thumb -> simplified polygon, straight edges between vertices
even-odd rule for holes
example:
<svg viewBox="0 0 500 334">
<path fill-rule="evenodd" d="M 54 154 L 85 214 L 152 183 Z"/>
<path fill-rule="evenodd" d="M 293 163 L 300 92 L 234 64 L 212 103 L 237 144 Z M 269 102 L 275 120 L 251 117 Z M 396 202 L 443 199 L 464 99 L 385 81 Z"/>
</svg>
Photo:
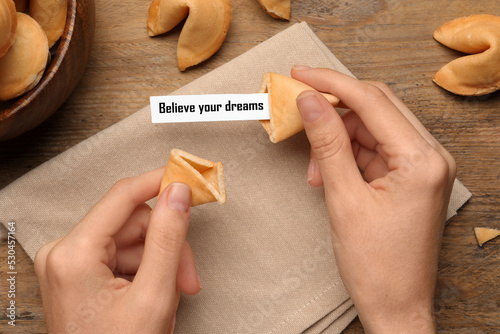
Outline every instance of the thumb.
<svg viewBox="0 0 500 334">
<path fill-rule="evenodd" d="M 321 173 L 318 163 L 311 151 L 310 161 L 309 162 L 307 174 L 307 180 L 310 185 L 314 187 L 318 187 L 323 186 L 323 181 Z"/>
<path fill-rule="evenodd" d="M 311 145 L 311 163 L 318 166 L 325 189 L 331 189 L 334 191 L 351 190 L 355 187 L 361 185 L 362 178 L 353 155 L 349 136 L 342 120 L 332 105 L 319 93 L 315 91 L 304 91 L 297 98 L 297 105 L 301 114 L 307 136 Z M 318 176 L 313 174 L 314 178 L 318 179 Z M 319 172 L 315 170 L 315 174 Z"/>
<path fill-rule="evenodd" d="M 180 183 L 172 183 L 161 194 L 151 215 L 146 237 L 142 261 L 132 284 L 132 288 L 142 295 L 149 296 L 152 303 L 160 300 L 167 301 L 171 303 L 175 302 L 175 295 L 177 286 L 176 279 L 182 252 L 185 243 L 188 230 L 191 199 L 191 191 L 188 185 Z M 148 300 L 146 297 L 139 300 Z"/>
</svg>

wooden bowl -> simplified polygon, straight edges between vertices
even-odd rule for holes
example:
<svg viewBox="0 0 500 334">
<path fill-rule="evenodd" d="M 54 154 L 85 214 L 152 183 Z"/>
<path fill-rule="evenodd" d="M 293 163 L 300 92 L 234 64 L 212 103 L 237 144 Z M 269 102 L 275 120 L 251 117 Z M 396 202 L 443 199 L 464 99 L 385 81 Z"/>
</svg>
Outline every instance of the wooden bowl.
<svg viewBox="0 0 500 334">
<path fill-rule="evenodd" d="M 32 129 L 41 123 L 54 113 L 66 100 L 75 88 L 82 76 L 88 61 L 95 28 L 95 7 L 94 0 L 68 0 L 68 12 L 66 25 L 62 36 L 57 45 L 56 49 L 44 74 L 37 86 L 17 99 L 0 104 L 0 141 L 11 139 Z"/>
</svg>

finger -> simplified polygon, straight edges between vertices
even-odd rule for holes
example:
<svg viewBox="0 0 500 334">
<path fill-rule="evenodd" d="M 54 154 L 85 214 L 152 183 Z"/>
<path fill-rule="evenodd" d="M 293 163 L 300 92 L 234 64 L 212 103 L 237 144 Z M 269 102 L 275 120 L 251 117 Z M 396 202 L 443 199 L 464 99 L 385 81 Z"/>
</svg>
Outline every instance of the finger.
<svg viewBox="0 0 500 334">
<path fill-rule="evenodd" d="M 180 292 L 178 289 L 176 292 L 174 304 L 174 310 L 172 316 L 171 314 L 171 318 L 168 330 L 167 329 L 167 334 L 173 334 L 175 329 L 176 321 L 176 315 L 178 308 L 180 300 Z"/>
<path fill-rule="evenodd" d="M 139 241 L 144 241 L 150 217 L 151 211 L 150 206 L 145 203 L 142 203 L 134 210 L 126 222 L 119 231 L 115 234 L 114 239 L 118 249 L 133 244 L 137 243 Z"/>
<path fill-rule="evenodd" d="M 199 280 L 191 247 L 186 241 L 181 254 L 177 276 L 177 287 L 184 293 L 190 295 L 196 295 L 201 289 L 201 284 Z M 144 250 L 144 243 L 137 243 L 118 250 L 116 255 L 117 263 L 114 272 L 121 277 L 136 274 L 141 262 Z"/>
<path fill-rule="evenodd" d="M 146 238 L 143 257 L 135 278 L 132 284 L 132 289 L 137 296 L 141 295 L 148 296 L 153 300 L 165 300 L 165 306 L 169 307 L 169 312 L 173 311 L 171 298 L 177 289 L 176 278 L 182 252 L 186 239 L 189 224 L 191 191 L 188 185 L 180 183 L 174 183 L 169 185 L 159 198 L 151 215 Z"/>
<path fill-rule="evenodd" d="M 53 248 L 61 239 L 62 238 L 60 238 L 49 242 L 40 248 L 35 255 L 34 262 L 34 266 L 35 272 L 40 282 L 44 281 L 44 279 L 46 276 L 46 265 L 47 257 L 50 252 Z"/>
<path fill-rule="evenodd" d="M 194 295 L 198 293 L 201 289 L 201 284 L 197 272 L 194 259 L 193 253 L 191 248 L 189 244 L 185 241 L 182 251 L 179 265 L 177 275 L 177 287 L 184 293 L 190 295 Z"/>
<path fill-rule="evenodd" d="M 135 275 L 139 267 L 143 256 L 144 250 L 144 242 L 139 241 L 134 244 L 131 244 L 124 247 L 118 248 L 116 252 L 116 266 L 114 269 L 115 274 L 126 275 Z"/>
<path fill-rule="evenodd" d="M 365 180 L 369 183 L 376 179 L 381 178 L 387 175 L 390 171 L 385 160 L 380 155 L 375 152 L 371 151 L 361 148 L 357 158 L 358 164 L 364 167 L 360 167 L 363 171 L 363 176 Z"/>
<path fill-rule="evenodd" d="M 117 233 L 114 237 L 117 250 L 116 251 L 116 267 L 112 269 L 117 273 L 121 275 L 135 275 L 141 262 L 144 248 L 144 242 L 150 217 L 151 209 L 147 204 L 143 203 L 136 208 L 122 228 Z"/>
<path fill-rule="evenodd" d="M 323 181 L 320 169 L 317 161 L 311 153 L 311 155 L 310 160 L 308 168 L 307 179 L 309 184 L 314 187 L 319 187 L 323 185 Z"/>
<path fill-rule="evenodd" d="M 378 142 L 368 130 L 357 114 L 354 112 L 350 112 L 341 117 L 343 121 L 350 138 L 351 142 L 356 141 L 362 146 L 373 151 L 377 149 Z"/>
<path fill-rule="evenodd" d="M 364 182 L 362 179 L 353 156 L 348 134 L 340 117 L 334 109 L 322 95 L 316 91 L 304 91 L 297 98 L 297 105 L 301 114 L 307 136 L 311 145 L 312 154 L 317 162 L 324 182 L 328 186 L 339 191 L 358 188 Z"/>
<path fill-rule="evenodd" d="M 358 166 L 363 172 L 363 177 L 368 183 L 377 178 L 385 176 L 390 170 L 387 163 L 385 152 L 379 150 L 379 144 L 375 138 L 371 134 L 359 117 L 355 112 L 350 112 L 342 117 L 347 130 L 349 134 L 354 155 Z"/>
<path fill-rule="evenodd" d="M 46 309 L 50 309 L 52 301 L 48 292 L 51 291 L 50 282 L 47 276 L 47 270 L 51 270 L 47 266 L 47 259 L 48 255 L 53 248 L 61 239 L 57 239 L 50 242 L 41 247 L 37 252 L 34 259 L 34 265 L 35 271 L 39 284 L 41 294 L 43 300 L 43 304 Z"/>
<path fill-rule="evenodd" d="M 87 238 L 88 246 L 92 246 L 102 242 L 104 240 L 107 242 L 109 238 L 114 236 L 122 227 L 136 208 L 136 207 L 157 195 L 159 191 L 161 180 L 164 172 L 164 168 L 160 168 L 155 170 L 136 176 L 123 179 L 117 182 L 101 199 L 89 212 L 79 224 L 68 234 L 69 238 L 75 235 L 80 238 Z"/>
<path fill-rule="evenodd" d="M 425 140 L 381 89 L 374 85 L 364 82 L 330 69 L 319 69 L 292 69 L 292 76 L 301 81 L 322 92 L 328 92 L 338 97 L 347 106 L 352 110 L 357 113 L 369 131 L 377 141 L 387 150 L 393 153 L 399 153 L 407 151 L 408 147 L 414 147 L 416 143 L 420 143 Z"/>
<path fill-rule="evenodd" d="M 380 88 L 397 107 L 427 142 L 435 149 L 445 158 L 447 162 L 450 167 L 450 181 L 454 180 L 456 173 L 456 165 L 455 161 L 453 157 L 429 132 L 418 119 L 415 115 L 395 94 L 387 85 L 379 82 L 371 82 L 371 84 L 375 85 Z"/>
<path fill-rule="evenodd" d="M 375 151 L 369 149 L 359 144 L 359 142 L 355 141 L 353 143 L 352 141 L 353 151 L 358 167 L 363 171 L 365 171 L 372 161 L 377 157 L 378 153 Z"/>
<path fill-rule="evenodd" d="M 368 83 L 377 87 L 384 92 L 389 99 L 401 112 L 409 121 L 418 132 L 434 147 L 441 146 L 438 142 L 427 130 L 413 113 L 395 94 L 387 85 L 381 82 L 371 81 L 365 81 Z"/>
</svg>

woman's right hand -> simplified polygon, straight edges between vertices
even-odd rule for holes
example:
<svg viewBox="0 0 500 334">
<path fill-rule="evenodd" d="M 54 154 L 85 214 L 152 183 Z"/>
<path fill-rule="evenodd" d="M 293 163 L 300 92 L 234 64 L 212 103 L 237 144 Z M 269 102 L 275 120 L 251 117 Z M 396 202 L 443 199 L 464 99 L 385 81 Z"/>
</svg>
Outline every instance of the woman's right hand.
<svg viewBox="0 0 500 334">
<path fill-rule="evenodd" d="M 342 104 L 351 110 L 341 118 L 332 106 L 317 91 L 306 91 L 299 95 L 297 102 L 311 146 L 311 160 L 308 172 L 308 180 L 312 186 L 324 185 L 325 194 L 330 221 L 334 253 L 341 276 L 367 332 L 380 333 L 435 332 L 433 303 L 441 241 L 448 204 L 456 172 L 455 160 L 425 129 L 411 112 L 386 85 L 375 82 L 363 82 L 329 69 L 314 69 L 296 65 L 292 70 L 292 76 L 321 92 L 330 93 L 340 98 Z"/>
</svg>

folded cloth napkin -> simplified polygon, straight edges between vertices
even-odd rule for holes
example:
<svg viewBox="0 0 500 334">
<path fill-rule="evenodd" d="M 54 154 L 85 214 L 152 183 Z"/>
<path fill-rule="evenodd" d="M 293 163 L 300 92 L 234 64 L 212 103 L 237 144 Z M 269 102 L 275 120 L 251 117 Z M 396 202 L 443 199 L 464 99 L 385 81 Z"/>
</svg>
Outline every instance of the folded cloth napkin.
<svg viewBox="0 0 500 334">
<path fill-rule="evenodd" d="M 116 181 L 127 176 L 139 174 L 166 164 L 171 148 L 178 148 L 207 159 L 224 162 L 228 200 L 224 205 L 213 203 L 193 208 L 188 239 L 193 249 L 197 266 L 204 288 L 199 295 L 183 297 L 177 316 L 176 333 L 340 333 L 357 314 L 344 288 L 336 267 L 331 246 L 329 224 L 322 190 L 310 187 L 305 180 L 310 148 L 304 132 L 278 144 L 272 144 L 258 121 L 160 124 L 151 124 L 150 107 L 145 107 L 129 117 L 86 140 L 35 169 L 0 191 L 0 220 L 4 225 L 11 221 L 17 222 L 17 239 L 32 258 L 43 244 L 66 234 Z M 268 70 L 288 75 L 293 64 L 333 68 L 341 72 L 352 75 L 304 23 L 294 25 L 226 64 L 172 93 L 174 94 L 253 93 L 258 92 L 262 74 Z M 471 193 L 457 180 L 452 197 L 449 218 L 469 197 Z"/>
</svg>

